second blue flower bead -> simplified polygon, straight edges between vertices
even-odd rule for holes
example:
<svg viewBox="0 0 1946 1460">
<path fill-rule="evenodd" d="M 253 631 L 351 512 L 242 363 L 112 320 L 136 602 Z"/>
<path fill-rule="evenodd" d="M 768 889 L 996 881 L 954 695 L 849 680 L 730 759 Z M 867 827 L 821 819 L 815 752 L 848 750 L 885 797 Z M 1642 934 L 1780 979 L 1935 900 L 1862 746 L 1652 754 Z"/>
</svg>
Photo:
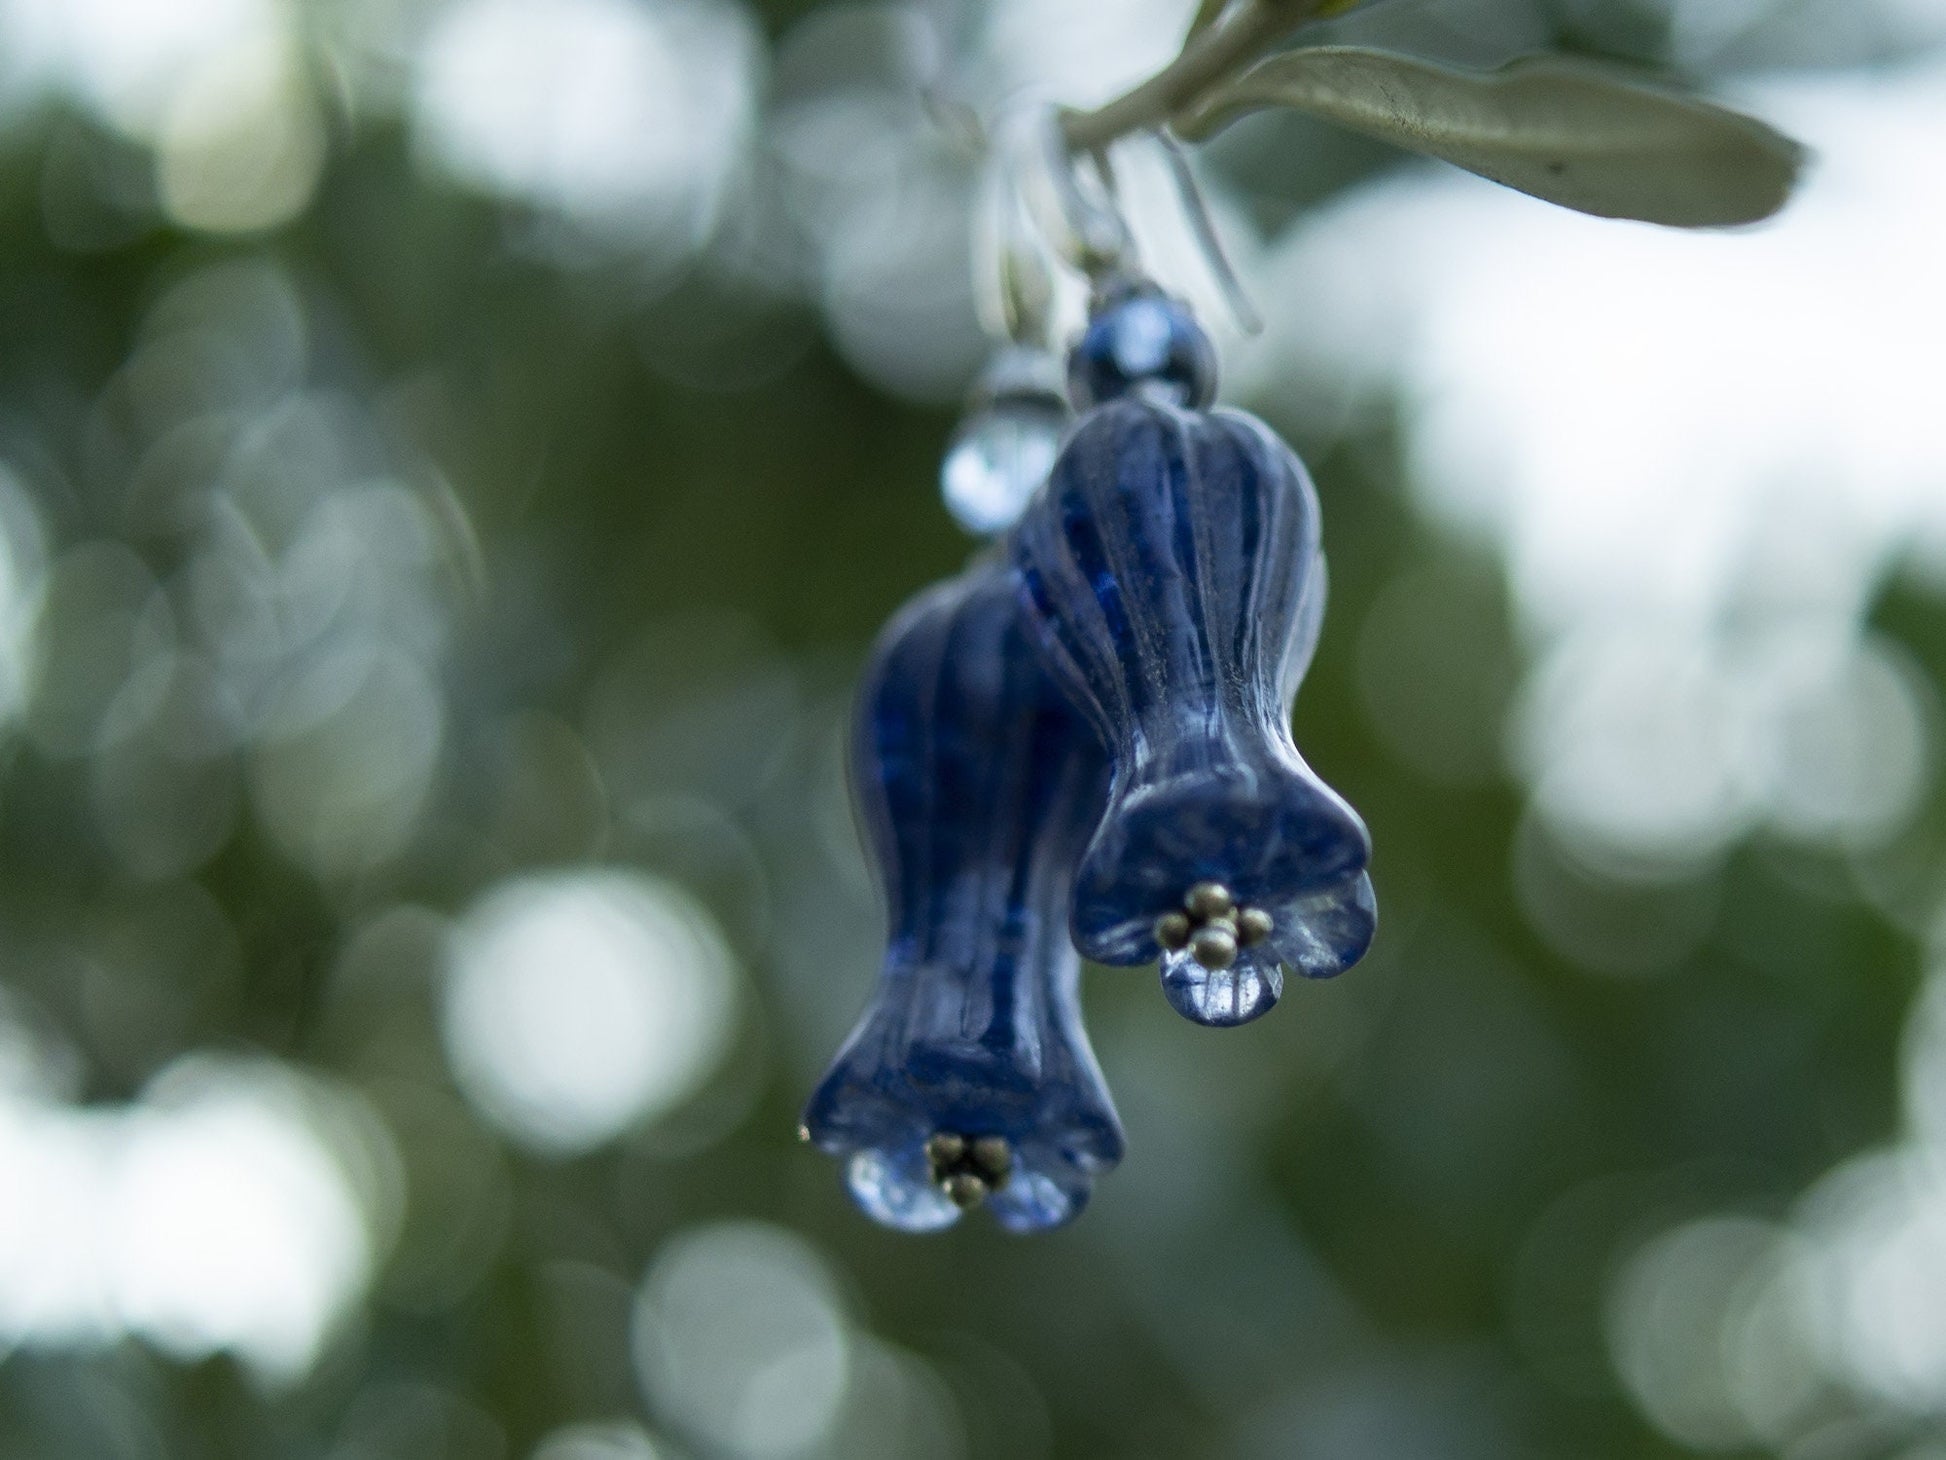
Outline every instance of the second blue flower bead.
<svg viewBox="0 0 1946 1460">
<path fill-rule="evenodd" d="M 888 903 L 889 943 L 872 1003 L 808 1103 L 805 1134 L 820 1148 L 844 1158 L 851 1195 L 875 1220 L 911 1231 L 946 1226 L 968 1208 L 984 1205 L 1004 1228 L 1023 1232 L 1058 1225 L 1080 1212 L 1097 1178 L 1122 1156 L 1122 1131 L 1081 1022 L 1078 959 L 1063 925 L 1075 859 L 1100 810 L 1106 767 L 1093 738 L 1045 675 L 1028 640 L 1012 570 L 989 563 L 919 595 L 885 629 L 862 688 L 854 744 L 854 786 L 868 843 Z"/>
</svg>

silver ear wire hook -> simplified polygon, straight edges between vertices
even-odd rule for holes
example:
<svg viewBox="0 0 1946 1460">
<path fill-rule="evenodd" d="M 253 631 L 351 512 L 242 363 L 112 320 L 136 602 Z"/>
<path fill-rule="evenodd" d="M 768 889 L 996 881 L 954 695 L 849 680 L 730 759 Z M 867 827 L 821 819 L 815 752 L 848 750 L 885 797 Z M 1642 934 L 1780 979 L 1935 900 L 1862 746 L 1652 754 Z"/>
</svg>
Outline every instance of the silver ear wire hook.
<svg viewBox="0 0 1946 1460">
<path fill-rule="evenodd" d="M 1028 174 L 1034 186 L 1022 190 L 1035 221 L 1060 256 L 1099 285 L 1106 279 L 1138 272 L 1133 236 L 1116 200 L 1118 182 L 1106 151 L 1088 153 L 1094 182 L 1092 190 L 1084 179 L 1085 167 L 1069 147 L 1058 111 L 1048 108 L 1038 115 L 1039 166 Z M 1180 141 L 1164 129 L 1151 133 L 1169 168 L 1192 236 L 1241 332 L 1251 335 L 1261 332 L 1264 324 L 1227 256 L 1198 181 Z"/>
<path fill-rule="evenodd" d="M 982 317 L 990 331 L 1023 346 L 1044 347 L 1051 327 L 1054 295 L 1053 279 L 1020 192 L 1017 131 L 1003 124 L 994 129 L 995 145 L 989 150 L 980 199 L 976 265 L 976 286 Z"/>
<path fill-rule="evenodd" d="M 1133 257 L 1132 235 L 1108 189 L 1109 171 L 1101 160 L 1095 163 L 1101 196 L 1091 196 L 1062 129 L 1059 112 L 1050 106 L 1037 117 L 1038 166 L 1028 170 L 1022 194 L 1037 226 L 1058 254 L 1074 268 L 1093 278 L 1128 267 Z"/>
<path fill-rule="evenodd" d="M 1244 334 L 1254 336 L 1262 331 L 1264 322 L 1245 290 L 1226 254 L 1200 186 L 1181 142 L 1164 128 L 1151 134 L 1160 146 L 1175 181 L 1180 201 L 1194 237 L 1237 325 Z"/>
</svg>

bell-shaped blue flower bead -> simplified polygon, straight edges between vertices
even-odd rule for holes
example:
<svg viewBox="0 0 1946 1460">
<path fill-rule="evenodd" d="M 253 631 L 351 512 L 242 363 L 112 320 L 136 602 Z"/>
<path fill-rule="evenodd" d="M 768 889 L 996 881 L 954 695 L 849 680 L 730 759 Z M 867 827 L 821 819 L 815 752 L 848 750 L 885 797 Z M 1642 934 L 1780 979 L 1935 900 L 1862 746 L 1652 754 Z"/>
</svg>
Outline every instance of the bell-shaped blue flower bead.
<svg viewBox="0 0 1946 1460">
<path fill-rule="evenodd" d="M 861 692 L 854 739 L 854 787 L 868 844 L 888 902 L 891 937 L 872 1003 L 809 1102 L 804 1125 L 815 1145 L 846 1160 L 850 1192 L 868 1215 L 890 1226 L 919 1231 L 953 1223 L 970 1191 L 1006 1229 L 1028 1231 L 1060 1225 L 1082 1210 L 1094 1183 L 1123 1153 L 1122 1129 L 1084 1031 L 1078 1003 L 1079 961 L 1064 927 L 1073 865 L 1102 805 L 1107 767 L 1093 736 L 1046 677 L 1025 634 L 1014 573 L 995 563 L 925 592 L 898 614 L 882 636 Z M 1005 1162 L 955 1172 L 940 1158 L 954 1149 L 1002 1152 Z"/>
<path fill-rule="evenodd" d="M 1109 801 L 1077 872 L 1072 929 L 1081 952 L 1100 962 L 1133 965 L 1157 956 L 1156 924 L 1198 884 L 1216 884 L 1273 919 L 1267 942 L 1240 950 L 1234 978 L 1171 986 L 1172 1003 L 1202 1022 L 1239 1023 L 1275 1003 L 1277 958 L 1314 977 L 1338 972 L 1362 955 L 1372 931 L 1368 835 L 1356 813 L 1308 769 L 1289 736 L 1289 708 L 1315 645 L 1323 607 L 1324 576 L 1317 495 L 1301 463 L 1261 422 L 1239 411 L 1186 409 L 1136 377 L 1083 416 L 1011 540 L 1044 662 L 1110 750 L 1114 772 Z M 1083 375 L 1089 337 L 1084 336 L 1070 378 Z M 1154 352 L 1163 361 L 1194 355 L 1186 349 Z M 1112 389 L 1115 378 L 1096 373 L 1095 385 Z"/>
</svg>

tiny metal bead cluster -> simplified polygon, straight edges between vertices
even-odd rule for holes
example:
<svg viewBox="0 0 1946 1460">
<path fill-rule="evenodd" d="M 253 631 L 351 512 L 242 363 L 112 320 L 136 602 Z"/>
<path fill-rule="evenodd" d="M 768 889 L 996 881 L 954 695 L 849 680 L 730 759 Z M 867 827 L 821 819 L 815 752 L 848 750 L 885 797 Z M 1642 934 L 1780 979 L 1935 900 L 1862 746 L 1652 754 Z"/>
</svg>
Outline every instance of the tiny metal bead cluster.
<svg viewBox="0 0 1946 1460">
<path fill-rule="evenodd" d="M 1093 315 L 1068 359 L 1066 400 L 1016 348 L 996 361 L 949 453 L 944 490 L 963 523 L 999 535 L 999 549 L 903 608 L 881 636 L 859 697 L 852 782 L 892 922 L 878 993 L 806 1108 L 805 1129 L 815 1145 L 844 1159 L 851 1195 L 877 1221 L 912 1232 L 945 1227 L 976 1206 L 1015 1232 L 1071 1221 L 1122 1154 L 1122 1132 L 1080 1019 L 1080 958 L 1111 965 L 1157 964 L 1169 1003 L 1193 1022 L 1222 1028 L 1260 1018 L 1281 996 L 1286 972 L 1330 978 L 1362 957 L 1375 929 L 1367 834 L 1355 813 L 1307 768 L 1290 739 L 1289 709 L 1322 621 L 1324 579 L 1316 497 L 1301 463 L 1254 417 L 1213 408 L 1215 353 L 1187 311 L 1148 284 L 1120 278 L 1097 290 Z"/>
<path fill-rule="evenodd" d="M 1215 972 L 1230 968 L 1236 961 L 1239 951 L 1264 942 L 1276 930 L 1273 916 L 1262 908 L 1239 906 L 1227 888 L 1216 882 L 1202 882 L 1191 887 L 1184 897 L 1182 907 L 1163 914 L 1157 921 L 1154 935 L 1159 946 L 1170 953 L 1187 951 L 1198 964 Z"/>
<path fill-rule="evenodd" d="M 968 1138 L 957 1133 L 941 1131 L 934 1134 L 925 1142 L 925 1152 L 933 1180 L 957 1207 L 966 1209 L 979 1205 L 990 1192 L 1005 1185 L 1014 1165 L 1011 1144 L 1003 1136 L 991 1135 Z"/>
</svg>

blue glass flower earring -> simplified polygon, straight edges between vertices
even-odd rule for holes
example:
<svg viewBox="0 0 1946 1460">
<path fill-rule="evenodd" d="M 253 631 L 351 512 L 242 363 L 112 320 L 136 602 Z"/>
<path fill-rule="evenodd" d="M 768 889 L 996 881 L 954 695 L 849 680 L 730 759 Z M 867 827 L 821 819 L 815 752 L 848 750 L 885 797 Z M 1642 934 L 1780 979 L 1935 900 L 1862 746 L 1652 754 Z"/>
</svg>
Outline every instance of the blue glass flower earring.
<svg viewBox="0 0 1946 1460">
<path fill-rule="evenodd" d="M 1164 989 L 1177 1011 L 1204 1024 L 1239 1024 L 1267 1012 L 1281 994 L 1283 963 L 1310 977 L 1329 977 L 1356 962 L 1369 945 L 1375 922 L 1367 832 L 1355 812 L 1308 769 L 1290 738 L 1289 710 L 1319 633 L 1325 590 L 1318 501 L 1304 466 L 1264 424 L 1243 412 L 1209 409 L 1217 378 L 1211 342 L 1185 310 L 1146 283 L 1120 278 L 1099 289 L 1088 327 L 1070 356 L 1069 387 L 1082 416 L 1010 540 L 1043 663 L 1095 729 L 1114 764 L 1109 800 L 1077 868 L 1071 927 L 1079 950 L 1100 963 L 1130 965 L 1161 957 Z"/>
<path fill-rule="evenodd" d="M 1064 400 L 1046 354 L 1048 289 L 1031 242 L 1006 231 L 1020 197 L 1001 197 L 995 318 L 1007 340 L 982 380 L 941 474 L 949 506 L 971 531 L 1006 535 L 982 563 L 909 602 L 879 638 L 861 691 L 853 742 L 854 792 L 889 908 L 889 942 L 872 1002 L 807 1104 L 803 1135 L 843 1161 L 850 1194 L 873 1219 L 909 1231 L 944 1227 L 981 1204 L 1008 1230 L 1033 1231 L 1070 1221 L 1123 1152 L 1123 1134 L 1083 1029 L 1077 995 L 1081 956 L 1126 965 L 1160 958 L 1164 989 L 1177 1011 L 1209 1026 L 1248 1022 L 1277 1002 L 1286 964 L 1313 978 L 1339 973 L 1365 953 L 1376 919 L 1364 824 L 1305 764 L 1290 738 L 1289 710 L 1320 633 L 1326 590 L 1316 494 L 1299 460 L 1258 420 L 1211 408 L 1216 370 L 1212 344 L 1181 307 L 1127 272 L 1133 244 L 1116 209 L 1080 187 L 1051 113 L 1041 119 L 1061 257 L 1096 282 L 1091 319 L 1068 359 Z"/>
<path fill-rule="evenodd" d="M 984 1204 L 1004 1229 L 1029 1231 L 1058 1225 L 1079 1214 L 1097 1177 L 1122 1157 L 1122 1130 L 1082 1026 L 1078 1002 L 1079 961 L 1064 927 L 1073 866 L 1102 806 L 1107 767 L 1092 735 L 1044 674 L 1026 637 L 1015 574 L 1003 563 L 989 563 L 918 595 L 884 630 L 861 691 L 854 740 L 854 791 L 889 909 L 890 941 L 872 1003 L 808 1103 L 804 1134 L 821 1149 L 845 1159 L 848 1189 L 870 1217 L 893 1227 L 923 1231 L 951 1224 L 965 1209 Z"/>
</svg>

